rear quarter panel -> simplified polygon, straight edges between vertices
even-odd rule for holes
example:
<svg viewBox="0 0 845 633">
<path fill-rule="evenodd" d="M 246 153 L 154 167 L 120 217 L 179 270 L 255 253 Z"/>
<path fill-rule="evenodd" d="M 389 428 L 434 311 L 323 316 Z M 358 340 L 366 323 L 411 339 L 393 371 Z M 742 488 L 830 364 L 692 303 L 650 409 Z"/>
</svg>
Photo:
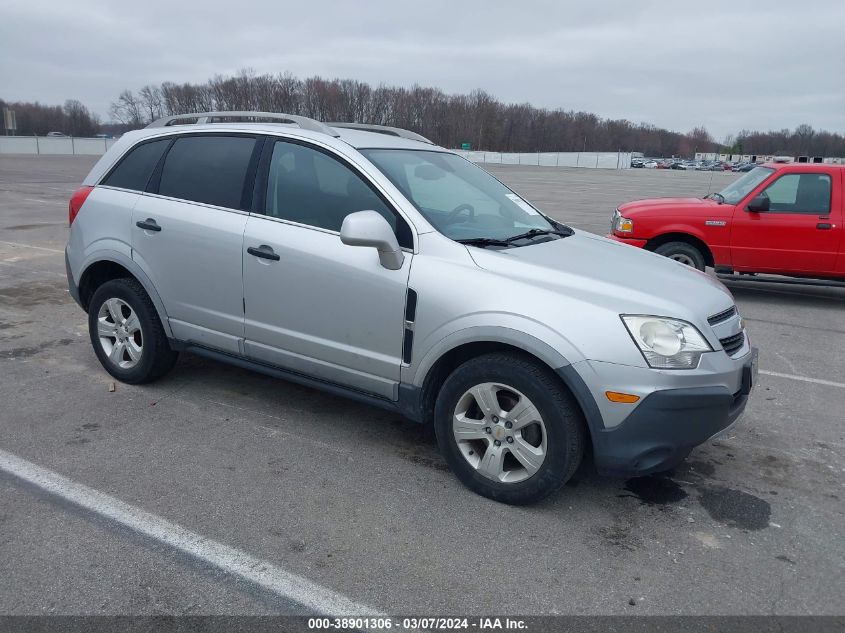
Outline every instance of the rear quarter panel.
<svg viewBox="0 0 845 633">
<path fill-rule="evenodd" d="M 125 268 L 142 284 L 156 307 L 167 336 L 172 336 L 168 319 L 161 300 L 149 277 L 132 258 L 131 237 L 132 226 L 131 221 L 132 211 L 140 195 L 136 192 L 106 187 L 96 187 L 89 195 L 71 227 L 66 250 L 71 273 L 75 284 L 78 286 L 84 273 L 89 266 L 101 261 L 109 261 L 119 264 Z"/>
<path fill-rule="evenodd" d="M 89 195 L 72 225 L 69 234 L 67 252 L 74 280 L 78 284 L 87 263 L 97 259 L 97 253 L 107 251 L 119 252 L 131 260 L 131 214 L 139 195 L 138 193 L 104 187 L 95 187 Z"/>
</svg>

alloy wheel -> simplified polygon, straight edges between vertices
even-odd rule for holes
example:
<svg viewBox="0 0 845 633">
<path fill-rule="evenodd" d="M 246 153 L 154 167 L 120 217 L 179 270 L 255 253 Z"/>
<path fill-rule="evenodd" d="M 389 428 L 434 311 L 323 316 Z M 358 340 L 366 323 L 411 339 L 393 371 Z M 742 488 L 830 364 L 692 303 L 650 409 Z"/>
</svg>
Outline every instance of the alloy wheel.
<svg viewBox="0 0 845 633">
<path fill-rule="evenodd" d="M 669 256 L 668 258 L 678 262 L 695 268 L 696 266 L 695 261 L 688 255 L 681 253 L 676 253 Z"/>
<path fill-rule="evenodd" d="M 128 303 L 118 298 L 107 299 L 99 308 L 97 320 L 97 333 L 100 344 L 110 363 L 122 369 L 130 369 L 137 365 L 143 355 L 143 335 L 139 319 Z"/>
<path fill-rule="evenodd" d="M 547 444 L 546 430 L 542 417 L 534 404 L 523 394 L 510 386 L 500 383 L 487 382 L 479 384 L 466 391 L 459 399 L 453 414 L 452 426 L 455 439 L 460 452 L 468 463 L 480 474 L 490 479 L 504 483 L 516 483 L 529 478 L 539 470 L 545 460 Z"/>
</svg>

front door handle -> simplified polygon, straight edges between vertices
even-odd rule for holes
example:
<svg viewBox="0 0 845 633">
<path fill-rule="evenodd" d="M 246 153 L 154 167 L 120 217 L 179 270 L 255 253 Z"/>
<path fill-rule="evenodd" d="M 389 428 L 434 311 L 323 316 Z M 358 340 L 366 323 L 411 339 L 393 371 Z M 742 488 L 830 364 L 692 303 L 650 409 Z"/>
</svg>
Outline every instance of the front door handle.
<svg viewBox="0 0 845 633">
<path fill-rule="evenodd" d="M 280 261 L 280 256 L 274 252 L 270 246 L 266 245 L 262 245 L 258 247 L 248 247 L 247 252 L 253 256 L 274 261 Z"/>
<path fill-rule="evenodd" d="M 136 222 L 136 226 L 144 230 L 159 232 L 161 231 L 161 227 L 156 223 L 155 219 L 151 218 L 147 218 L 146 220 Z"/>
<path fill-rule="evenodd" d="M 833 227 L 831 223 L 817 223 L 816 228 L 822 230 L 829 230 Z"/>
</svg>

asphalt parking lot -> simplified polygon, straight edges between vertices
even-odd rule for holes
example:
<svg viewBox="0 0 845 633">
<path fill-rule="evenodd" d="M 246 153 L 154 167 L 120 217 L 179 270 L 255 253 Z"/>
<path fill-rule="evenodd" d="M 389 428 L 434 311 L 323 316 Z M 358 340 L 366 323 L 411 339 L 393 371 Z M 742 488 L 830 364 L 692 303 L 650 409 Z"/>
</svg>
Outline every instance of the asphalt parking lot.
<svg viewBox="0 0 845 633">
<path fill-rule="evenodd" d="M 295 610 L 282 588 L 302 578 L 361 605 L 396 614 L 842 614 L 845 576 L 845 289 L 736 282 L 730 285 L 761 358 L 761 376 L 744 417 L 728 436 L 698 448 L 672 475 L 625 481 L 601 478 L 585 470 L 553 498 L 530 508 L 505 507 L 470 493 L 448 471 L 429 432 L 392 414 L 243 370 L 184 355 L 171 375 L 150 386 L 111 385 L 91 350 L 84 315 L 67 294 L 63 255 L 67 231 L 67 201 L 95 158 L 0 156 L 0 465 L 19 458 L 131 507 L 139 521 L 166 521 L 202 537 L 201 553 L 221 544 L 238 561 L 274 578 L 276 590 L 246 582 L 205 555 L 190 556 L 168 542 L 86 510 L 0 471 L 0 614 L 269 614 Z M 605 233 L 614 206 L 629 199 L 659 195 L 700 195 L 725 185 L 735 174 L 638 170 L 617 171 L 488 166 L 492 172 L 558 219 L 595 233 Z"/>
</svg>

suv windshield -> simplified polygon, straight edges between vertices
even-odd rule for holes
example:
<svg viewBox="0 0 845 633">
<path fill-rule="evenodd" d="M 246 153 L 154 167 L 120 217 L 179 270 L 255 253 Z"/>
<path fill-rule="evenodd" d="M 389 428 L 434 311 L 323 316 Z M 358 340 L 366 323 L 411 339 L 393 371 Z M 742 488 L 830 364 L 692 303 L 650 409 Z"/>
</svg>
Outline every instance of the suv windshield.
<svg viewBox="0 0 845 633">
<path fill-rule="evenodd" d="M 484 170 L 454 154 L 426 150 L 362 149 L 362 153 L 391 181 L 438 231 L 454 240 L 474 242 L 481 246 L 487 239 L 496 242 L 517 236 L 530 237 L 558 232 L 562 227 L 551 223 L 533 207 Z"/>
<path fill-rule="evenodd" d="M 736 204 L 768 177 L 774 170 L 770 168 L 762 167 L 757 167 L 752 170 L 729 185 L 718 194 L 714 194 L 721 197 L 723 202 L 729 204 Z"/>
</svg>

